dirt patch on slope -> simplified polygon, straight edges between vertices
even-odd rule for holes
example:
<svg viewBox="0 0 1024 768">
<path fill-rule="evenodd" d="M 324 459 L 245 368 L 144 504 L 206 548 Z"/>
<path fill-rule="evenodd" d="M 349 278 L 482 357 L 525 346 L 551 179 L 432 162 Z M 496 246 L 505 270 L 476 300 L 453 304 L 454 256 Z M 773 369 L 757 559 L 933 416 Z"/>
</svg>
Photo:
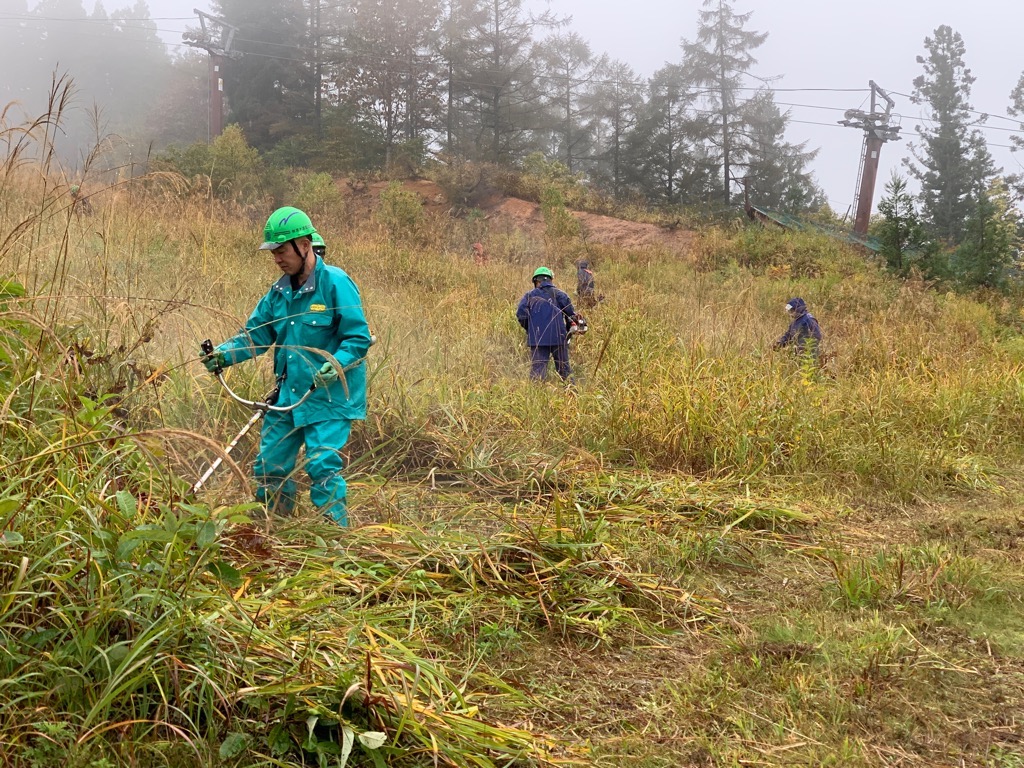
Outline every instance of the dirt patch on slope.
<svg viewBox="0 0 1024 768">
<path fill-rule="evenodd" d="M 572 211 L 572 215 L 581 222 L 586 239 L 589 243 L 608 245 L 626 249 L 639 249 L 657 247 L 682 255 L 689 254 L 694 236 L 692 231 L 680 229 L 669 230 L 650 223 L 637 222 L 584 212 Z M 491 230 L 499 232 L 524 231 L 535 237 L 543 237 L 545 225 L 539 204 L 525 200 L 492 194 L 478 204 Z M 402 189 L 419 197 L 425 209 L 433 213 L 451 215 L 454 209 L 441 187 L 429 180 L 416 179 L 401 181 Z M 391 182 L 382 181 L 365 183 L 346 179 L 339 186 L 349 201 L 359 212 L 368 215 L 376 206 L 381 194 Z"/>
</svg>

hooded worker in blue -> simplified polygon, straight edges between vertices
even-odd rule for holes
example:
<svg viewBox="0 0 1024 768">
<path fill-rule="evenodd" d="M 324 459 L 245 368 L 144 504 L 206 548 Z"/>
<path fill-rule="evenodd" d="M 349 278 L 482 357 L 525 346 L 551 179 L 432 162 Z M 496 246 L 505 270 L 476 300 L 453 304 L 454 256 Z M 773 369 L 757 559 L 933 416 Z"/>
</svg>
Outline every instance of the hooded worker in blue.
<svg viewBox="0 0 1024 768">
<path fill-rule="evenodd" d="M 527 333 L 527 344 L 531 351 L 531 378 L 539 381 L 546 378 L 549 359 L 554 359 L 556 370 L 563 380 L 570 380 L 571 370 L 569 362 L 568 329 L 576 319 L 576 313 L 568 295 L 553 285 L 553 273 L 548 267 L 540 267 L 533 274 L 534 288 L 523 296 L 518 305 L 516 313 L 517 320 Z"/>
<path fill-rule="evenodd" d="M 792 320 L 786 332 L 775 342 L 774 348 L 779 349 L 792 345 L 798 355 L 809 354 L 816 360 L 819 356 L 822 333 L 816 318 L 809 312 L 805 301 L 801 298 L 791 298 L 784 308 Z"/>
<path fill-rule="evenodd" d="M 314 252 L 313 237 L 316 233 L 308 214 L 289 206 L 275 211 L 267 221 L 260 250 L 269 250 L 282 275 L 258 303 L 240 333 L 217 346 L 203 361 L 210 372 L 244 361 L 273 349 L 275 374 L 281 388 L 277 407 L 293 406 L 309 393 L 306 400 L 287 412 L 267 411 L 254 468 L 257 485 L 256 498 L 278 514 L 292 514 L 297 490 L 294 476 L 300 449 L 305 448 L 305 468 L 311 480 L 310 499 L 328 518 L 343 526 L 347 525 L 347 492 L 341 452 L 349 437 L 352 421 L 366 418 L 366 355 L 372 342 L 357 286 L 342 269 L 327 264 Z"/>
</svg>

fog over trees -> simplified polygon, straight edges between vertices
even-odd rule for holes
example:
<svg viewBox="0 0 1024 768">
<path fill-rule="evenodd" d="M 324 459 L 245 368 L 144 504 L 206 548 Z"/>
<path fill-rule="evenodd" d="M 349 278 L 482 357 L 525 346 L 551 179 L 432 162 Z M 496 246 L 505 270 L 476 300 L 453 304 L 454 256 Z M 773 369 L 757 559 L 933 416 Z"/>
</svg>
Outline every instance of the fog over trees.
<svg viewBox="0 0 1024 768">
<path fill-rule="evenodd" d="M 214 0 L 213 13 L 233 28 L 232 55 L 224 64 L 226 123 L 238 125 L 246 142 L 267 165 L 341 174 L 396 167 L 414 170 L 431 160 L 463 160 L 515 166 L 537 151 L 608 196 L 663 205 L 736 206 L 746 178 L 758 204 L 785 211 L 817 210 L 825 200 L 812 175 L 815 149 L 793 139 L 789 114 L 777 104 L 771 82 L 782 73 L 759 72 L 756 52 L 770 34 L 753 12 L 740 12 L 733 0 L 704 0 L 693 39 L 681 39 L 677 58 L 647 78 L 596 50 L 556 13 L 532 13 L 522 0 L 347 0 L 327 4 L 313 0 Z M 88 12 L 81 0 L 0 0 L 0 68 L 9 75 L 0 82 L 0 102 L 14 102 L 7 115 L 44 113 L 53 78 L 67 74 L 74 82 L 76 108 L 64 116 L 60 149 L 73 164 L 104 136 L 111 136 L 134 163 L 172 147 L 178 158 L 189 144 L 209 141 L 207 53 L 197 49 L 169 55 L 143 1 L 108 11 L 98 2 Z M 1008 212 L 1022 182 L 994 167 L 970 101 L 972 77 L 964 42 L 955 30 L 943 25 L 925 40 L 912 96 L 929 110 L 930 120 L 919 127 L 905 169 L 921 190 L 911 202 L 927 236 L 949 250 L 985 235 L 985 216 Z M 1024 118 L 1024 74 L 1007 101 L 1007 113 Z M 908 187 L 899 183 L 885 211 L 906 212 Z M 893 232 L 915 231 L 916 221 L 891 223 Z M 893 264 L 906 262 L 902 249 Z"/>
</svg>

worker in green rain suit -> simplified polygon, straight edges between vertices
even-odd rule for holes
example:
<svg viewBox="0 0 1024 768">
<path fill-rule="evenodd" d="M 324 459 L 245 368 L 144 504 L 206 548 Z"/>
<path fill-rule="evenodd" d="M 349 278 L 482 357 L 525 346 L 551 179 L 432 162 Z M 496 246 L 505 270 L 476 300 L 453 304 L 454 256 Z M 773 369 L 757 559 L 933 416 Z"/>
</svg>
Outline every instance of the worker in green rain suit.
<svg viewBox="0 0 1024 768">
<path fill-rule="evenodd" d="M 257 483 L 257 499 L 279 514 L 292 514 L 297 489 L 293 478 L 300 449 L 305 447 L 305 468 L 311 480 L 311 502 L 338 525 L 347 526 L 347 495 L 341 450 L 348 440 L 352 421 L 366 418 L 366 354 L 372 341 L 356 284 L 341 268 L 328 265 L 312 250 L 315 230 L 307 214 L 289 206 L 274 212 L 267 221 L 260 250 L 270 250 L 279 269 L 284 273 L 259 302 L 241 332 L 216 347 L 202 362 L 211 371 L 247 360 L 274 348 L 274 371 L 281 388 L 277 406 L 286 407 L 299 401 L 315 383 L 315 389 L 303 404 L 288 412 L 266 412 L 254 472 Z"/>
</svg>

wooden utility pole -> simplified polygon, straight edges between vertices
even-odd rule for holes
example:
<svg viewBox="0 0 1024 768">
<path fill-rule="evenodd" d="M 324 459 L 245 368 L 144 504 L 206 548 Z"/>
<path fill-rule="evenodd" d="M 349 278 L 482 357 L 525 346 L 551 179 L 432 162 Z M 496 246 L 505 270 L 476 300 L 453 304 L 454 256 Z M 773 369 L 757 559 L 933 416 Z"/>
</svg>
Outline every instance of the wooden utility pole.
<svg viewBox="0 0 1024 768">
<path fill-rule="evenodd" d="M 188 28 L 183 35 L 183 41 L 187 45 L 205 50 L 209 53 L 209 115 L 208 140 L 212 141 L 222 133 L 224 118 L 224 82 L 223 77 L 224 61 L 242 56 L 240 52 L 232 51 L 231 47 L 237 28 L 229 24 L 225 20 L 194 9 L 199 19 L 200 29 Z"/>
<path fill-rule="evenodd" d="M 881 148 L 885 142 L 899 139 L 900 126 L 890 124 L 891 111 L 894 105 L 893 99 L 873 81 L 869 81 L 871 92 L 871 108 L 869 113 L 856 108 L 846 111 L 844 120 L 838 121 L 840 125 L 862 129 L 864 133 L 864 139 L 854 199 L 855 218 L 853 232 L 859 235 L 866 235 L 870 219 Z M 884 112 L 879 111 L 876 96 L 887 104 Z"/>
</svg>

